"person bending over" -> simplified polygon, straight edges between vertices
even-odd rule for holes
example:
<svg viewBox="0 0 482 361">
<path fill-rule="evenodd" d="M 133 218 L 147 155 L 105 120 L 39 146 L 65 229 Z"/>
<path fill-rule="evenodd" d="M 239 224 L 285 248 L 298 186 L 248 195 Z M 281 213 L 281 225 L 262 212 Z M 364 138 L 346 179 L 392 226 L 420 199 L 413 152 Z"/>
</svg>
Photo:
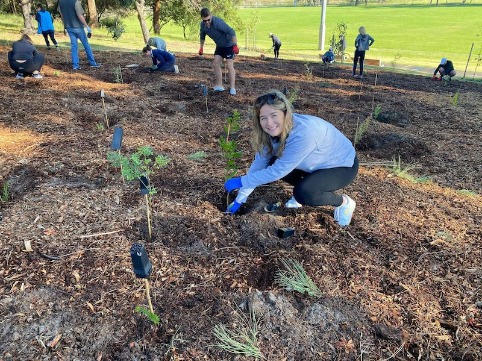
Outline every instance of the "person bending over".
<svg viewBox="0 0 482 361">
<path fill-rule="evenodd" d="M 176 64 L 176 60 L 175 56 L 170 53 L 169 52 L 157 49 L 153 49 L 149 46 L 145 46 L 142 50 L 145 56 L 148 56 L 152 58 L 152 63 L 151 70 L 154 71 L 169 72 L 173 72 L 177 73 L 179 72 L 178 68 Z"/>
<path fill-rule="evenodd" d="M 23 34 L 20 39 L 12 44 L 12 50 L 8 52 L 8 60 L 10 67 L 15 71 L 17 79 L 23 79 L 25 75 L 31 75 L 36 78 L 42 78 L 40 71 L 44 63 L 45 58 L 44 55 L 38 52 L 33 44 L 31 39 L 27 34 Z"/>
<path fill-rule="evenodd" d="M 353 182 L 358 172 L 358 159 L 351 141 L 329 122 L 315 116 L 293 113 L 293 106 L 280 91 L 272 90 L 256 98 L 253 108 L 253 123 L 252 142 L 256 155 L 246 175 L 229 179 L 223 185 L 228 192 L 238 189 L 237 197 L 227 208 L 227 213 L 236 213 L 256 187 L 282 179 L 293 186 L 293 196 L 284 205 L 289 208 L 299 208 L 303 205 L 314 206 L 334 206 L 334 219 L 342 227 L 350 224 L 356 204 L 348 195 L 334 193 Z M 269 211 L 274 208 L 266 206 L 265 210 Z"/>
<path fill-rule="evenodd" d="M 457 75 L 452 62 L 446 58 L 442 58 L 439 65 L 438 65 L 433 74 L 433 79 L 436 80 L 442 80 L 442 78 L 446 75 L 450 77 L 450 80 L 453 76 Z M 440 75 L 440 77 L 437 77 L 437 71 Z"/>
</svg>

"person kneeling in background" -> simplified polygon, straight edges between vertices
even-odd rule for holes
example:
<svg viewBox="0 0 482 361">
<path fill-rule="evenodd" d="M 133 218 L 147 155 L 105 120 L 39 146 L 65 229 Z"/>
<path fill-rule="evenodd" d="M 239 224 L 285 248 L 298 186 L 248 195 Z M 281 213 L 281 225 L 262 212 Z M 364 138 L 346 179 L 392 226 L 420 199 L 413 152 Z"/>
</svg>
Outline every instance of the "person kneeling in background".
<svg viewBox="0 0 482 361">
<path fill-rule="evenodd" d="M 155 71 L 170 72 L 179 73 L 178 66 L 175 64 L 176 60 L 175 56 L 170 53 L 169 52 L 157 49 L 153 49 L 149 46 L 145 46 L 142 50 L 145 56 L 151 56 L 153 64 L 151 67 L 151 71 Z"/>
<path fill-rule="evenodd" d="M 24 75 L 31 75 L 35 78 L 42 78 L 40 71 L 44 63 L 45 58 L 43 54 L 38 52 L 33 44 L 31 39 L 27 34 L 23 34 L 20 40 L 17 41 L 12 44 L 12 50 L 8 52 L 8 61 L 10 66 L 16 73 L 16 77 L 20 79 L 24 78 Z"/>
<path fill-rule="evenodd" d="M 446 58 L 442 58 L 439 65 L 437 67 L 434 72 L 433 77 L 432 79 L 437 80 L 442 80 L 443 76 L 447 75 L 451 78 L 456 75 L 452 61 L 451 61 Z M 437 71 L 440 75 L 440 77 L 437 77 Z"/>
</svg>

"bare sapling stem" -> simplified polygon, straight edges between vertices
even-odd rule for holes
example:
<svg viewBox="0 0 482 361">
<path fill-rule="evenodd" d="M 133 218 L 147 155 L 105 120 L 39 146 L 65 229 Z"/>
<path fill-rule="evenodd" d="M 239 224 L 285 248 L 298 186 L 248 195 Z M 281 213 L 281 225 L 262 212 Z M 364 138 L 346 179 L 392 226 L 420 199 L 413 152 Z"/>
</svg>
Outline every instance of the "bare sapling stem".
<svg viewBox="0 0 482 361">
<path fill-rule="evenodd" d="M 105 123 L 107 128 L 109 128 L 109 123 L 106 111 L 105 103 L 103 95 L 102 98 L 101 96 L 102 102 L 104 114 Z"/>
<path fill-rule="evenodd" d="M 125 185 L 125 179 L 122 169 L 123 171 L 123 167 L 121 162 L 120 165 L 120 167 L 122 180 Z M 120 157 L 121 153 L 119 148 L 118 151 L 117 151 Z"/>
<path fill-rule="evenodd" d="M 146 296 L 148 302 L 149 308 L 151 313 L 154 314 L 154 311 L 153 306 L 151 301 L 150 292 L 150 287 L 149 282 L 147 278 L 143 279 L 145 280 Z"/>
<path fill-rule="evenodd" d="M 464 79 L 466 74 L 469 63 L 473 49 L 474 45 L 474 43 L 472 43 L 469 55 L 467 61 L 466 66 L 463 77 L 461 78 Z"/>
<path fill-rule="evenodd" d="M 149 240 L 152 240 L 152 228 L 151 224 L 150 207 L 149 196 L 147 193 L 145 196 L 146 203 L 146 207 L 147 219 L 149 236 Z"/>
</svg>

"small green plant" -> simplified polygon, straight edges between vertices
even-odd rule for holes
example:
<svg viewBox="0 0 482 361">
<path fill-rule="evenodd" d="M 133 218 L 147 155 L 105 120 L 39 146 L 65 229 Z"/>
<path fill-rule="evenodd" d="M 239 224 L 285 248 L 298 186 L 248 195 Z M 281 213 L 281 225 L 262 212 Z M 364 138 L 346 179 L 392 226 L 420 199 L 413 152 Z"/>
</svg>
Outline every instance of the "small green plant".
<svg viewBox="0 0 482 361">
<path fill-rule="evenodd" d="M 61 72 L 57 70 L 54 71 L 54 76 L 59 77 L 60 77 Z"/>
<path fill-rule="evenodd" d="M 154 324 L 157 325 L 160 323 L 160 317 L 153 312 L 146 308 L 138 305 L 138 306 L 135 307 L 135 311 L 142 314 L 147 317 L 148 320 Z"/>
<path fill-rule="evenodd" d="M 372 117 L 368 116 L 360 125 L 359 121 L 359 117 L 357 120 L 357 124 L 355 133 L 354 142 L 353 140 L 354 147 L 356 147 L 368 129 L 371 123 Z"/>
<path fill-rule="evenodd" d="M 376 105 L 373 111 L 372 118 L 376 120 L 377 120 L 381 112 L 381 107 L 380 105 Z"/>
<path fill-rule="evenodd" d="M 460 189 L 462 190 L 458 190 L 457 192 L 463 195 L 470 196 L 472 197 L 477 195 L 477 193 L 473 191 L 466 189 Z"/>
<path fill-rule="evenodd" d="M 307 61 L 305 64 L 304 62 L 305 70 L 305 75 L 307 79 L 312 79 L 313 77 L 313 69 Z"/>
<path fill-rule="evenodd" d="M 392 68 L 396 68 L 398 61 L 402 56 L 400 53 L 398 53 L 393 57 L 395 58 L 390 61 L 390 63 Z"/>
<path fill-rule="evenodd" d="M 207 156 L 206 152 L 202 151 L 197 151 L 197 152 L 190 154 L 187 157 L 188 159 L 196 161 L 200 161 L 206 158 Z"/>
<path fill-rule="evenodd" d="M 226 162 L 225 173 L 225 180 L 233 177 L 237 174 L 238 170 L 236 163 L 236 160 L 241 157 L 241 153 L 237 149 L 237 142 L 230 138 L 233 132 L 239 130 L 239 126 L 240 114 L 237 110 L 233 110 L 232 114 L 228 117 L 225 125 L 224 126 L 224 133 L 219 139 L 219 144 L 223 153 Z M 229 194 L 227 194 L 227 204 L 229 204 Z"/>
<path fill-rule="evenodd" d="M 0 199 L 2 202 L 6 202 L 10 199 L 9 184 L 7 180 L 3 185 L 2 187 L 2 191 L 0 195 Z"/>
<path fill-rule="evenodd" d="M 240 328 L 236 331 L 232 331 L 226 328 L 226 326 L 222 324 L 215 325 L 213 332 L 218 341 L 214 346 L 231 353 L 244 355 L 249 357 L 253 357 L 257 359 L 262 359 L 263 356 L 259 347 L 257 339 L 259 331 L 259 322 L 256 318 L 255 312 L 251 309 L 249 318 L 243 316 L 240 312 L 236 312 L 237 320 L 236 325 Z"/>
<path fill-rule="evenodd" d="M 100 132 L 104 131 L 105 129 L 105 124 L 101 122 L 97 123 L 96 124 L 96 130 Z"/>
<path fill-rule="evenodd" d="M 114 73 L 114 82 L 117 83 L 123 84 L 123 82 L 122 69 L 120 65 L 119 65 L 115 67 L 113 71 Z"/>
<path fill-rule="evenodd" d="M 294 90 L 288 92 L 287 98 L 291 104 L 292 104 L 297 101 L 298 97 L 299 99 L 300 88 L 298 87 L 296 87 L 292 89 Z"/>
<path fill-rule="evenodd" d="M 461 89 L 457 90 L 457 91 L 452 98 L 452 104 L 455 106 L 457 106 L 459 98 L 460 93 L 459 90 Z"/>
<path fill-rule="evenodd" d="M 114 167 L 120 167 L 122 175 L 126 180 L 142 180 L 144 177 L 147 181 L 145 185 L 143 182 L 143 186 L 149 191 L 145 194 L 147 215 L 149 234 L 149 239 L 152 239 L 152 229 L 150 215 L 150 207 L 152 196 L 157 193 L 157 191 L 150 181 L 150 177 L 153 172 L 166 166 L 169 162 L 169 158 L 162 155 L 155 155 L 153 149 L 148 146 L 142 146 L 135 152 L 129 155 L 123 155 L 118 152 L 112 151 L 108 153 L 107 158 Z"/>
<path fill-rule="evenodd" d="M 307 274 L 303 267 L 297 260 L 291 259 L 283 259 L 282 263 L 285 269 L 283 270 L 279 270 L 275 279 L 275 280 L 280 286 L 289 291 L 295 291 L 304 294 L 305 292 L 309 295 L 318 298 L 322 296 L 322 293 L 317 286 L 313 281 Z"/>
<path fill-rule="evenodd" d="M 117 41 L 122 35 L 125 31 L 125 26 L 122 20 L 118 15 L 116 18 L 112 17 L 103 19 L 100 21 L 101 25 L 107 28 L 107 33 L 111 35 L 113 39 Z"/>
<path fill-rule="evenodd" d="M 397 162 L 397 158 L 393 158 L 392 163 L 392 171 L 396 176 L 409 181 L 413 183 L 428 183 L 431 181 L 430 177 L 426 176 L 416 177 L 409 173 L 411 171 L 415 169 L 416 167 L 412 165 L 409 165 L 405 167 L 402 166 L 402 162 L 400 156 L 399 156 Z"/>
</svg>

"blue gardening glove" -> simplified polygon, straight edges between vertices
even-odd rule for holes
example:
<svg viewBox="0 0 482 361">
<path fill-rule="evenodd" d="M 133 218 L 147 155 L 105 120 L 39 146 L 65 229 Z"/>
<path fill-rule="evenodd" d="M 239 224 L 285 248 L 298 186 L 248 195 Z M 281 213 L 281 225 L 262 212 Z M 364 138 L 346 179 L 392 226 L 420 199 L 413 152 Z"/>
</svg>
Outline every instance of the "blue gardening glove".
<svg viewBox="0 0 482 361">
<path fill-rule="evenodd" d="M 236 200 L 234 201 L 228 205 L 226 212 L 227 213 L 233 214 L 237 212 L 241 206 L 241 203 L 238 203 Z"/>
<path fill-rule="evenodd" d="M 225 188 L 228 193 L 232 191 L 233 190 L 241 188 L 242 186 L 241 178 L 240 177 L 236 177 L 227 180 L 224 185 Z"/>
</svg>

